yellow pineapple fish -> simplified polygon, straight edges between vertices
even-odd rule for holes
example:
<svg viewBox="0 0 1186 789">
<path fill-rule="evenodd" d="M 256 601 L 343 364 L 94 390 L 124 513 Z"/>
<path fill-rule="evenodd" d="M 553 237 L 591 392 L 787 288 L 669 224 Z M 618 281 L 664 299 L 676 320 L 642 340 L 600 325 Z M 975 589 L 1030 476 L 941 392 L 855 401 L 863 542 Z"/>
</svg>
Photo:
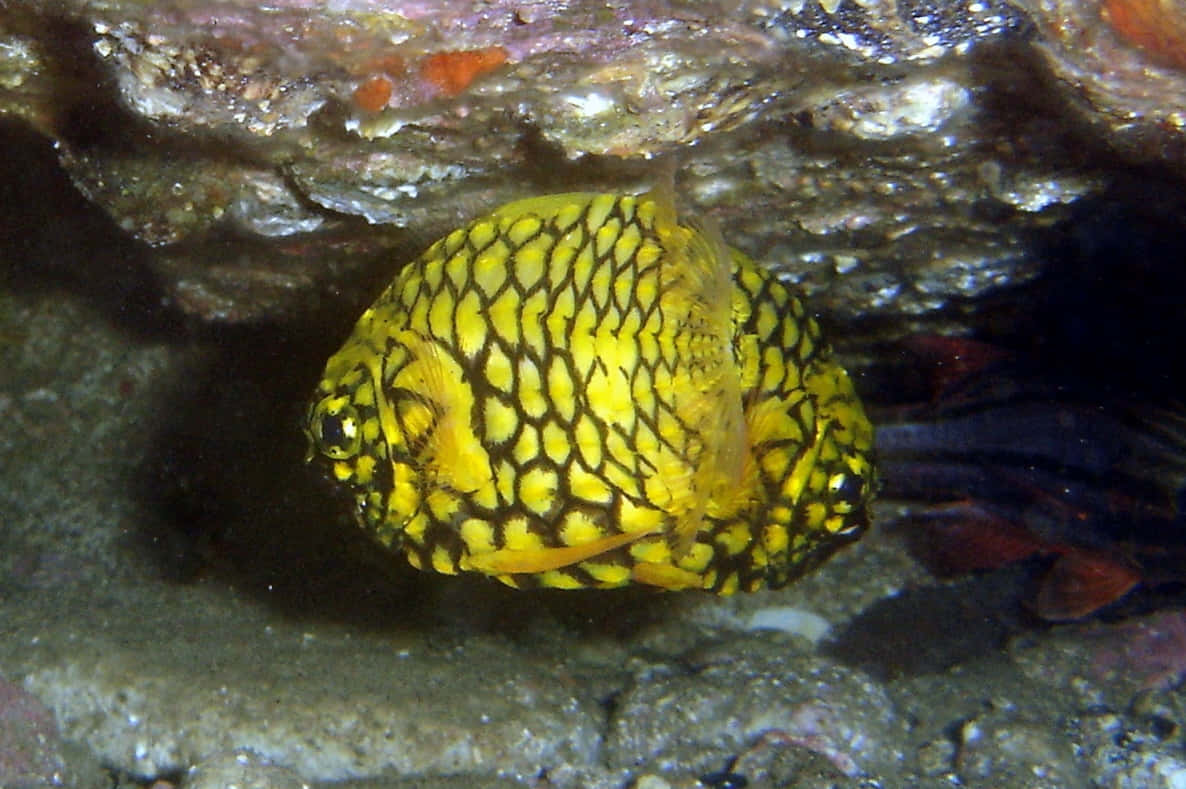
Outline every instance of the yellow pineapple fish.
<svg viewBox="0 0 1186 789">
<path fill-rule="evenodd" d="M 822 343 L 818 326 L 788 286 L 724 243 L 711 225 L 678 222 L 669 192 L 653 191 L 640 196 L 572 193 L 516 201 L 445 236 L 404 269 L 359 320 L 346 343 L 328 362 L 307 418 L 311 450 L 355 496 L 360 525 L 419 569 L 487 574 L 513 587 L 614 587 L 635 583 L 670 589 L 698 588 L 723 593 L 783 585 L 818 564 L 865 529 L 874 482 L 871 426 L 847 376 Z"/>
</svg>

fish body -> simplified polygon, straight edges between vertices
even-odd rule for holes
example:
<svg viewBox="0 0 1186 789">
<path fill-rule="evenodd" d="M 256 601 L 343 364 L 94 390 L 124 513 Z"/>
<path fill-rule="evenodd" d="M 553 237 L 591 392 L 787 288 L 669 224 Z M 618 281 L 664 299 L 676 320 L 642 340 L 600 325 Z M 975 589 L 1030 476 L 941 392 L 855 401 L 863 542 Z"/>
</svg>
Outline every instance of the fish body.
<svg viewBox="0 0 1186 789">
<path fill-rule="evenodd" d="M 818 564 L 865 529 L 875 479 L 870 457 L 873 431 L 846 373 L 831 357 L 817 327 L 792 289 L 722 242 L 713 227 L 679 223 L 670 196 L 653 191 L 644 195 L 562 194 L 513 202 L 441 238 L 404 269 L 361 317 L 343 347 L 329 360 L 307 417 L 311 454 L 327 459 L 332 477 L 354 490 L 359 524 L 418 568 L 445 573 L 479 572 L 515 587 L 614 587 L 637 583 L 669 589 L 698 588 L 723 593 L 782 585 Z"/>
</svg>

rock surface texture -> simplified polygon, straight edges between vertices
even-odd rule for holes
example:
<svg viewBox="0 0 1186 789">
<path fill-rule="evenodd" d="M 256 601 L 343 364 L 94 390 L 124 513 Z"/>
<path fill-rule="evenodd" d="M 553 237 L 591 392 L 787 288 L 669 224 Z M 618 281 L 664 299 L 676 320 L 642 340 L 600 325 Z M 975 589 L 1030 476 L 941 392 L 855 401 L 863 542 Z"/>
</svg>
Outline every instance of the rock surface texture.
<svg viewBox="0 0 1186 789">
<path fill-rule="evenodd" d="M 329 287 L 361 302 L 357 282 L 394 248 L 404 254 L 468 217 L 515 197 L 551 191 L 641 189 L 676 167 L 686 210 L 711 216 L 729 228 L 729 241 L 806 285 L 839 320 L 890 318 L 903 328 L 1037 275 L 1026 235 L 1063 217 L 1067 206 L 1106 187 L 1113 155 L 1181 174 L 1186 79 L 1169 43 L 1148 32 L 1181 30 L 1180 7 L 1153 3 L 1177 28 L 1141 15 L 1142 2 L 1085 3 L 929 2 L 472 2 L 282 2 L 263 9 L 249 2 L 12 1 L 0 18 L 0 113 L 23 120 L 55 142 L 58 160 L 79 190 L 146 246 L 143 251 L 170 302 L 208 321 L 241 322 L 310 308 Z"/>
</svg>

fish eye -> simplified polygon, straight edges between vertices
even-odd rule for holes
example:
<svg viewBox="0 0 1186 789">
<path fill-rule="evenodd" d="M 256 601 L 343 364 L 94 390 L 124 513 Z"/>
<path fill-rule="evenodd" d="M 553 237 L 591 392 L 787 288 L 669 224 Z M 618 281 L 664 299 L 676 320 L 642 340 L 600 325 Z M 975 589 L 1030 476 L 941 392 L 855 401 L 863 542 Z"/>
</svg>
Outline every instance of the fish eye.
<svg viewBox="0 0 1186 789">
<path fill-rule="evenodd" d="M 327 397 L 318 403 L 314 409 L 310 419 L 310 428 L 314 441 L 321 452 L 330 458 L 336 460 L 345 460 L 358 454 L 360 448 L 361 438 L 357 413 L 344 397 Z"/>
<path fill-rule="evenodd" d="M 848 503 L 854 505 L 860 503 L 863 491 L 862 479 L 858 476 L 850 474 L 839 473 L 832 476 L 829 481 L 829 490 L 834 500 Z"/>
</svg>

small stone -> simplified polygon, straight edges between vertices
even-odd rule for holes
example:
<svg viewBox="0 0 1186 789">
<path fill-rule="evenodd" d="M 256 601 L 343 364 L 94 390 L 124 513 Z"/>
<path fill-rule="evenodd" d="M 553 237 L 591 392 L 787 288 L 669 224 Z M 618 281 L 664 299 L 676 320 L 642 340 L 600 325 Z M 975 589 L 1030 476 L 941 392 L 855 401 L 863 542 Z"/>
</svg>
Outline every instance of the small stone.
<svg viewBox="0 0 1186 789">
<path fill-rule="evenodd" d="M 918 765 L 923 774 L 931 777 L 935 777 L 949 773 L 954 767 L 954 762 L 956 754 L 956 744 L 947 738 L 941 738 L 929 742 L 920 747 L 918 753 Z"/>
<path fill-rule="evenodd" d="M 1082 785 L 1083 778 L 1073 753 L 1064 737 L 1057 731 L 1037 721 L 1027 721 L 1009 711 L 995 710 L 966 722 L 961 729 L 956 765 L 960 777 L 971 785 L 980 786 L 1024 785 L 1036 778 L 1045 785 L 1062 786 Z"/>
<path fill-rule="evenodd" d="M 191 767 L 183 784 L 183 789 L 309 789 L 309 785 L 295 773 L 283 767 L 276 765 L 247 749 L 240 749 L 213 756 Z"/>
<path fill-rule="evenodd" d="M 671 784 L 660 776 L 646 774 L 639 777 L 633 784 L 634 789 L 671 789 Z"/>
</svg>

